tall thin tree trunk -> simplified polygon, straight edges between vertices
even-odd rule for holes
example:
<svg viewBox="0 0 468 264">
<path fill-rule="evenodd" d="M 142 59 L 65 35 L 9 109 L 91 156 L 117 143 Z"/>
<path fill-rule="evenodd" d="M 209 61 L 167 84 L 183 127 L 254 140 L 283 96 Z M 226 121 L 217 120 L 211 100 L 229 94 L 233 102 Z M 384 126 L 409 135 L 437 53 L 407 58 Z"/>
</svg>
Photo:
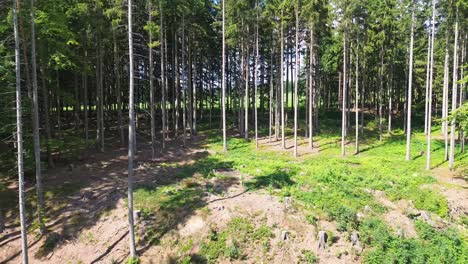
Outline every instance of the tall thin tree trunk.
<svg viewBox="0 0 468 264">
<path fill-rule="evenodd" d="M 182 67 L 182 85 L 183 83 L 182 92 L 182 99 L 183 105 L 182 103 L 183 110 L 182 108 L 183 122 L 183 132 L 182 130 L 183 136 L 183 146 L 185 149 L 186 145 L 186 131 L 187 127 L 186 114 L 186 83 L 187 85 L 186 78 L 186 74 L 185 67 L 186 69 L 185 60 L 185 18 L 183 14 L 182 19 L 182 44 L 181 48 L 182 52 L 181 57 L 182 63 L 181 61 Z"/>
<path fill-rule="evenodd" d="M 431 142 L 432 108 L 432 94 L 433 86 L 434 64 L 434 50 L 435 28 L 435 0 L 432 0 L 432 21 L 431 38 L 431 42 L 430 65 L 429 87 L 428 96 L 428 113 L 427 136 L 427 151 L 426 170 L 431 170 Z"/>
<path fill-rule="evenodd" d="M 152 159 L 155 159 L 155 148 L 156 138 L 155 131 L 156 133 L 155 116 L 155 106 L 154 99 L 155 101 L 154 86 L 154 77 L 153 44 L 152 46 L 153 39 L 153 35 L 150 28 L 149 33 L 149 62 L 148 60 L 149 66 L 149 73 L 150 105 L 150 129 L 151 143 Z M 152 21 L 152 5 L 151 0 L 148 4 L 148 11 L 149 15 L 148 19 L 150 24 Z"/>
<path fill-rule="evenodd" d="M 134 63 L 133 52 L 132 11 L 132 4 L 133 0 L 128 0 L 128 31 L 129 53 L 129 73 L 130 77 L 129 84 L 129 130 L 128 163 L 128 210 L 129 232 L 129 242 L 130 256 L 135 259 L 137 255 L 135 245 L 134 225 L 133 204 L 133 176 L 134 172 L 133 165 L 135 153 L 134 142 L 135 127 L 134 112 Z"/>
<path fill-rule="evenodd" d="M 87 74 L 86 67 L 83 66 L 83 75 L 82 79 L 83 83 L 84 111 L 84 128 L 86 144 L 88 144 L 89 138 L 89 131 L 88 110 L 88 87 Z M 87 62 L 87 50 L 85 50 L 84 54 L 85 60 L 84 58 L 86 64 Z M 48 104 L 46 104 L 44 109 L 48 109 Z M 45 86 L 45 82 L 43 82 L 44 87 Z M 48 118 L 48 115 L 46 115 L 46 118 Z M 46 125 L 48 122 L 46 119 Z M 48 110 L 45 112 L 48 113 Z M 44 80 L 44 76 L 42 79 Z M 43 99 L 46 100 L 48 99 Z M 46 126 L 47 129 L 47 125 Z"/>
<path fill-rule="evenodd" d="M 431 46 L 431 34 L 429 34 L 428 37 L 428 48 L 427 57 L 426 74 L 425 93 L 425 109 L 424 132 L 426 136 L 427 134 L 428 128 L 427 130 L 428 124 L 428 100 L 429 86 L 430 66 Z"/>
<path fill-rule="evenodd" d="M 355 144 L 356 152 L 354 153 L 358 154 L 359 152 L 359 36 L 357 36 L 356 47 L 356 51 L 355 72 Z"/>
<path fill-rule="evenodd" d="M 410 45 L 409 65 L 408 76 L 409 76 L 408 83 L 408 89 L 407 94 L 408 92 L 407 105 L 407 118 L 406 135 L 407 139 L 406 142 L 406 159 L 408 162 L 411 158 L 411 121 L 412 99 L 412 94 L 413 72 L 413 59 L 414 37 L 414 29 L 415 17 L 414 6 L 412 6 L 411 30 Z"/>
<path fill-rule="evenodd" d="M 447 118 L 448 114 L 448 106 L 449 72 L 449 57 L 450 59 L 449 52 L 449 33 L 450 29 L 449 27 L 447 28 L 446 39 L 445 55 L 444 66 L 443 91 L 442 114 L 442 131 L 444 135 L 444 147 L 445 151 L 444 153 L 444 157 L 447 162 L 448 158 L 448 128 Z"/>
<path fill-rule="evenodd" d="M 193 125 L 192 134 L 195 135 L 197 134 L 197 107 L 198 109 L 197 100 L 197 77 L 198 73 L 197 71 L 198 69 L 196 61 L 196 56 L 195 59 L 195 63 L 193 63 L 193 69 L 194 73 L 193 74 L 193 78 L 192 87 L 189 88 L 192 89 L 192 93 L 193 97 L 192 100 L 193 118 L 192 127 Z"/>
<path fill-rule="evenodd" d="M 343 84 L 342 93 L 342 128 L 341 149 L 341 156 L 345 156 L 346 134 L 346 109 L 347 103 L 346 99 L 347 95 L 347 84 L 346 75 L 347 69 L 346 71 L 347 63 L 347 52 L 346 31 L 346 26 L 345 26 L 343 34 L 343 79 L 342 86 Z"/>
<path fill-rule="evenodd" d="M 313 135 L 314 131 L 313 120 L 314 111 L 313 106 L 314 108 L 314 87 L 315 83 L 314 68 L 315 61 L 314 52 L 314 47 L 315 43 L 314 39 L 315 29 L 313 22 L 311 25 L 310 32 L 310 45 L 309 52 L 310 50 L 309 59 L 309 87 L 308 102 L 309 100 L 308 111 L 309 132 L 308 137 L 309 135 L 309 148 L 313 150 Z"/>
<path fill-rule="evenodd" d="M 258 149 L 258 116 L 257 105 L 258 93 L 257 95 L 258 86 L 257 81 L 258 83 L 258 64 L 259 50 L 258 37 L 259 39 L 258 32 L 258 18 L 259 20 L 258 11 L 258 0 L 257 0 L 256 5 L 257 12 L 256 19 L 256 25 L 255 40 L 256 44 L 255 51 L 255 59 L 254 64 L 255 62 L 254 69 L 254 94 L 253 105 L 254 109 L 255 135 L 256 149 Z"/>
<path fill-rule="evenodd" d="M 269 141 L 271 144 L 272 133 L 274 118 L 273 97 L 274 95 L 273 70 L 275 45 L 273 35 L 272 37 L 272 42 L 273 42 L 272 46 L 273 48 L 270 55 L 269 76 L 270 89 L 269 92 Z"/>
<path fill-rule="evenodd" d="M 32 87 L 33 109 L 33 133 L 34 151 L 35 165 L 36 183 L 37 205 L 37 214 L 40 234 L 44 234 L 46 230 L 43 218 L 44 210 L 44 201 L 41 170 L 40 145 L 40 139 L 39 128 L 40 124 L 39 119 L 38 88 L 37 75 L 36 50 L 35 22 L 34 7 L 34 0 L 31 0 L 31 8 L 30 12 L 31 26 L 31 54 L 32 76 Z"/>
<path fill-rule="evenodd" d="M 452 88 L 452 113 L 456 110 L 457 106 L 457 95 L 458 91 L 457 87 L 458 75 L 457 77 L 458 69 L 458 9 L 457 7 L 456 16 L 455 29 L 454 36 L 455 34 L 454 41 L 453 71 Z M 454 162 L 455 144 L 455 128 L 456 120 L 452 119 L 451 121 L 450 138 L 450 144 L 449 165 L 449 169 L 453 169 Z"/>
<path fill-rule="evenodd" d="M 164 40 L 163 31 L 164 33 L 163 27 L 164 29 L 163 20 L 163 13 L 161 0 L 159 4 L 160 12 L 160 47 L 161 55 L 160 53 L 161 67 L 161 73 L 160 84 L 162 95 L 162 140 L 161 138 L 162 144 L 162 150 L 164 150 L 166 146 L 166 95 L 165 78 L 164 45 Z"/>
<path fill-rule="evenodd" d="M 223 151 L 226 152 L 227 150 L 227 140 L 226 135 L 227 137 L 226 124 L 226 111 L 225 84 L 225 55 L 226 57 L 225 50 L 225 1 L 223 0 L 222 5 L 222 112 L 223 126 Z"/>
<path fill-rule="evenodd" d="M 299 4 L 297 1 L 296 6 L 295 14 L 296 18 L 295 51 L 295 60 L 296 64 L 295 68 L 294 87 L 294 154 L 293 152 L 294 158 L 298 156 L 297 136 L 298 122 L 298 83 L 300 69 L 299 50 Z"/>
<path fill-rule="evenodd" d="M 283 149 L 286 149 L 285 128 L 285 123 L 284 102 L 284 38 L 283 17 L 283 10 L 281 10 L 280 34 L 281 48 L 280 66 L 280 70 L 281 96 L 281 129 L 282 145 Z"/>
<path fill-rule="evenodd" d="M 384 67 L 384 55 L 383 48 L 382 46 L 381 55 L 380 69 L 379 76 L 379 89 L 378 94 L 379 100 L 378 104 L 379 120 L 379 141 L 383 141 L 383 91 Z"/>
<path fill-rule="evenodd" d="M 179 124 L 180 106 L 180 75 L 179 70 L 178 49 L 178 33 L 177 31 L 174 35 L 174 59 L 175 81 L 175 112 L 174 129 L 175 127 L 174 135 L 177 140 L 178 137 Z"/>
<path fill-rule="evenodd" d="M 245 115 L 244 119 L 245 123 L 244 128 L 244 134 L 245 140 L 249 140 L 249 122 L 248 124 L 249 117 L 248 119 L 249 111 L 249 106 L 250 102 L 249 97 L 249 70 L 250 72 L 249 54 L 250 54 L 248 42 L 246 44 L 246 48 L 245 69 L 245 105 L 245 109 L 244 113 Z M 249 31 L 247 25 L 247 32 Z"/>
<path fill-rule="evenodd" d="M 24 174 L 23 151 L 23 142 L 22 119 L 21 82 L 21 72 L 20 49 L 20 39 L 18 30 L 17 1 L 13 1 L 13 22 L 14 28 L 15 50 L 15 62 L 16 84 L 16 100 L 17 132 L 16 138 L 17 140 L 17 159 L 19 194 L 19 206 L 20 216 L 21 236 L 22 254 L 23 264 L 28 264 L 28 256 L 27 233 L 25 203 Z"/>
</svg>

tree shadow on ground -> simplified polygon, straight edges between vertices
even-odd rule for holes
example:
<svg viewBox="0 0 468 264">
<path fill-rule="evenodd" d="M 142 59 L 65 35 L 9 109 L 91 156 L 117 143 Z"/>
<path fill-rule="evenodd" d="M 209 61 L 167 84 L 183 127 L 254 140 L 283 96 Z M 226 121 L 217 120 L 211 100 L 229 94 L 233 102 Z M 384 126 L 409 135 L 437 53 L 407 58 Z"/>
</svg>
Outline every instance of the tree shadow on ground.
<svg viewBox="0 0 468 264">
<path fill-rule="evenodd" d="M 92 227 L 98 222 L 103 212 L 110 211 L 116 208 L 119 200 L 126 198 L 127 182 L 126 174 L 127 170 L 126 150 L 116 145 L 105 153 L 96 153 L 91 150 L 84 160 L 77 161 L 72 169 L 66 166 L 56 168 L 44 173 L 44 185 L 50 187 L 45 190 L 47 205 L 47 218 L 46 227 L 49 231 L 43 239 L 35 241 L 29 245 L 30 251 L 40 240 L 44 243 L 38 248 L 43 252 L 35 257 L 41 258 L 54 251 L 66 242 L 78 238 L 82 231 Z M 193 138 L 192 142 L 183 150 L 177 145 L 169 143 L 166 151 L 152 160 L 150 156 L 151 152 L 147 145 L 141 144 L 135 166 L 136 173 L 135 178 L 136 191 L 140 188 L 151 188 L 174 184 L 194 175 L 211 176 L 213 169 L 233 167 L 232 165 L 209 157 L 208 151 L 199 151 L 202 139 Z M 194 185 L 172 196 L 162 204 L 162 213 L 166 215 L 167 223 L 160 223 L 161 235 L 174 228 L 194 211 L 204 205 L 201 198 L 205 187 Z M 13 203 L 5 220 L 7 233 L 0 237 L 0 244 L 19 245 L 20 236 L 19 226 L 14 223 L 16 207 Z M 27 218 L 29 226 L 34 226 L 36 221 L 33 208 L 35 208 L 34 184 L 30 183 L 27 195 L 30 201 L 27 206 L 30 213 Z M 103 259 L 127 235 L 125 233 L 96 258 Z M 20 253 L 20 246 L 17 252 L 0 257 L 0 262 L 17 258 Z M 17 192 L 12 191 L 6 194 L 16 200 Z M 34 237 L 34 229 L 30 228 L 29 237 Z M 176 163 L 193 161 L 181 166 Z M 172 166 L 159 166 L 168 163 Z"/>
</svg>

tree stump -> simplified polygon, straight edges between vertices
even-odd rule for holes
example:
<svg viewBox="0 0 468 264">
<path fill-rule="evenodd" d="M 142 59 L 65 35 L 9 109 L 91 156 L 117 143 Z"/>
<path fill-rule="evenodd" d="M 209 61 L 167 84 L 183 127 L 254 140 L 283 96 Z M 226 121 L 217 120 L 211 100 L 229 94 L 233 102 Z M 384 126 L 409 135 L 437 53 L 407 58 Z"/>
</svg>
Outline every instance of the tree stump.
<svg viewBox="0 0 468 264">
<path fill-rule="evenodd" d="M 319 243 L 318 248 L 324 250 L 325 250 L 327 244 L 328 238 L 328 236 L 326 232 L 324 231 L 319 231 L 318 236 Z"/>
</svg>

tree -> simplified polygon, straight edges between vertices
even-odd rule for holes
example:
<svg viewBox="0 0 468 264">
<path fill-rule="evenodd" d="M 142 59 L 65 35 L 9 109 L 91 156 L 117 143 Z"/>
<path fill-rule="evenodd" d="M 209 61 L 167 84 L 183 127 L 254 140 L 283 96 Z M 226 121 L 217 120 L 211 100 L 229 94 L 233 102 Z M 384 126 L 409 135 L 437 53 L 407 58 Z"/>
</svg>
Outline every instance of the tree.
<svg viewBox="0 0 468 264">
<path fill-rule="evenodd" d="M 297 148 L 297 139 L 298 119 L 298 88 L 299 90 L 298 83 L 300 69 L 299 48 L 299 30 L 300 32 L 299 23 L 299 1 L 297 1 L 295 10 L 296 22 L 295 46 L 295 58 L 296 65 L 295 69 L 294 86 L 294 153 L 294 157 L 298 157 Z"/>
<path fill-rule="evenodd" d="M 458 75 L 457 77 L 458 71 L 458 9 L 456 15 L 455 27 L 454 32 L 454 44 L 453 69 L 452 76 L 453 74 L 452 85 L 452 114 L 456 110 L 457 106 L 457 95 L 458 91 L 457 87 Z M 449 169 L 453 169 L 454 162 L 455 144 L 455 127 L 456 119 L 452 118 L 451 122 L 450 137 L 450 144 L 449 165 Z"/>
<path fill-rule="evenodd" d="M 412 95 L 413 73 L 413 59 L 414 37 L 414 28 L 415 20 L 414 3 L 412 3 L 411 27 L 410 42 L 409 66 L 408 75 L 408 84 L 407 111 L 407 115 L 406 138 L 406 159 L 408 162 L 411 158 L 411 124 L 412 102 Z"/>
<path fill-rule="evenodd" d="M 345 156 L 346 134 L 346 122 L 347 96 L 347 82 L 346 78 L 347 72 L 346 68 L 347 66 L 347 51 L 346 32 L 347 34 L 346 24 L 344 25 L 343 34 L 343 69 L 342 96 L 342 125 L 341 152 L 341 156 Z"/>
<path fill-rule="evenodd" d="M 435 0 L 432 0 L 432 16 L 431 23 L 432 27 L 431 30 L 431 42 L 430 63 L 429 86 L 428 95 L 427 102 L 428 100 L 427 119 L 428 117 L 427 130 L 427 152 L 426 169 L 429 170 L 431 169 L 431 142 L 432 108 L 432 94 L 433 86 L 434 64 L 434 51 L 435 29 L 435 19 L 436 7 Z"/>
<path fill-rule="evenodd" d="M 355 153 L 358 154 L 359 152 L 359 37 L 357 34 L 356 42 L 356 46 L 355 57 L 356 55 L 355 64 L 355 143 L 356 149 Z"/>
<path fill-rule="evenodd" d="M 164 33 L 164 27 L 163 20 L 164 22 L 163 13 L 163 8 L 162 1 L 159 1 L 160 21 L 160 48 L 161 58 L 160 56 L 161 71 L 160 84 L 162 96 L 162 140 L 161 138 L 162 144 L 162 150 L 164 150 L 166 146 L 166 130 L 167 126 L 166 122 L 167 120 L 166 114 L 167 116 L 166 109 L 166 79 L 165 72 L 166 70 L 164 57 L 165 53 L 164 48 L 165 43 L 164 36 L 163 31 Z M 190 123 L 190 127 L 192 127 L 191 122 Z"/>
<path fill-rule="evenodd" d="M 149 78 L 150 100 L 150 129 L 151 141 L 152 159 L 155 159 L 155 149 L 156 137 L 155 133 L 156 127 L 155 123 L 156 119 L 155 114 L 155 105 L 154 98 L 155 100 L 154 89 L 154 72 L 153 49 L 154 46 L 153 41 L 153 31 L 155 26 L 152 20 L 153 10 L 151 0 L 148 3 L 148 12 L 149 16 L 148 21 L 147 28 L 149 35 L 149 53 L 148 57 L 149 69 Z M 163 140 L 164 142 L 164 137 Z"/>
<path fill-rule="evenodd" d="M 128 210 L 129 232 L 129 243 L 130 255 L 133 259 L 137 256 L 136 252 L 135 243 L 134 226 L 133 203 L 133 176 L 134 172 L 133 165 L 135 154 L 134 152 L 135 150 L 134 144 L 136 143 L 134 135 L 136 131 L 135 132 L 134 93 L 134 66 L 133 49 L 132 10 L 132 0 L 128 0 L 128 32 L 129 66 L 129 106 L 128 104 L 129 112 L 129 135 L 128 142 L 129 140 L 128 153 Z"/>
<path fill-rule="evenodd" d="M 226 129 L 226 108 L 225 81 L 225 28 L 225 0 L 222 0 L 222 107 L 223 137 L 223 151 L 226 152 L 227 150 Z"/>
<path fill-rule="evenodd" d="M 28 249 L 27 240 L 25 199 L 24 195 L 25 191 L 24 186 L 24 165 L 23 154 L 24 150 L 23 145 L 22 101 L 21 94 L 21 72 L 20 49 L 20 40 L 18 28 L 18 17 L 17 13 L 18 9 L 18 2 L 13 0 L 13 21 L 15 45 L 15 62 L 16 84 L 16 122 L 17 132 L 16 136 L 17 144 L 17 163 L 19 183 L 18 181 L 19 189 L 19 207 L 20 215 L 21 235 L 22 255 L 23 263 L 28 264 Z"/>
<path fill-rule="evenodd" d="M 35 165 L 36 183 L 37 205 L 37 214 L 40 234 L 44 234 L 46 230 L 43 218 L 44 208 L 44 201 L 42 181 L 41 168 L 40 148 L 39 121 L 39 113 L 38 94 L 37 71 L 36 52 L 35 29 L 34 0 L 31 0 L 31 8 L 30 12 L 31 22 L 31 56 L 32 76 L 32 80 L 33 108 L 33 131 L 34 151 Z"/>
<path fill-rule="evenodd" d="M 286 149 L 285 128 L 285 123 L 284 102 L 284 51 L 284 24 L 283 26 L 284 20 L 284 13 L 283 9 L 281 9 L 280 36 L 281 47 L 280 66 L 280 76 L 281 90 L 280 88 L 281 96 L 281 129 L 282 145 L 283 149 Z"/>
<path fill-rule="evenodd" d="M 256 149 L 258 149 L 258 118 L 257 103 L 258 97 L 257 93 L 258 87 L 258 70 L 259 64 L 258 66 L 259 52 L 259 34 L 258 30 L 259 24 L 259 11 L 258 0 L 256 2 L 255 10 L 256 8 L 256 19 L 255 40 L 255 57 L 254 64 L 255 62 L 254 69 L 254 96 L 253 103 L 254 107 L 255 135 Z"/>
</svg>

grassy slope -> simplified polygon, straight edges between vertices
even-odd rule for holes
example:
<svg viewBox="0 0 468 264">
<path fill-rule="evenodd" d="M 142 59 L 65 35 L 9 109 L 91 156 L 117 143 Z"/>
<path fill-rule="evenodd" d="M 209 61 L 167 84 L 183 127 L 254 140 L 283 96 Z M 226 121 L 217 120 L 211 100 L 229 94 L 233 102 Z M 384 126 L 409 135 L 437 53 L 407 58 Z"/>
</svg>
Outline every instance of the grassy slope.
<svg viewBox="0 0 468 264">
<path fill-rule="evenodd" d="M 432 212 L 446 219 L 448 211 L 447 201 L 439 192 L 428 188 L 420 188 L 422 184 L 432 183 L 436 181 L 425 168 L 426 157 L 420 153 L 426 149 L 426 138 L 421 132 L 414 135 L 412 145 L 413 160 L 409 162 L 404 161 L 406 143 L 404 135 L 399 131 L 391 137 L 387 137 L 381 142 L 363 139 L 368 143 L 361 147 L 362 153 L 358 155 L 349 155 L 344 158 L 340 157 L 340 145 L 335 143 L 339 139 L 336 135 L 326 134 L 315 139 L 323 149 L 319 154 L 310 154 L 297 159 L 292 158 L 291 152 L 274 152 L 265 148 L 256 151 L 254 145 L 241 139 L 229 139 L 229 152 L 225 154 L 220 152 L 221 148 L 220 138 L 208 131 L 211 140 L 207 146 L 218 151 L 217 158 L 232 164 L 235 169 L 255 176 L 255 180 L 249 184 L 253 188 L 267 188 L 278 195 L 291 196 L 302 202 L 314 219 L 336 220 L 342 231 L 359 230 L 364 242 L 373 249 L 365 252 L 364 261 L 370 263 L 466 263 L 468 259 L 468 241 L 465 234 L 461 234 L 453 229 L 438 230 L 416 219 L 417 239 L 397 238 L 380 218 L 381 213 L 385 212 L 386 208 L 382 207 L 367 190 L 382 190 L 392 200 L 406 199 L 414 201 L 415 208 Z M 432 166 L 447 166 L 443 159 L 443 142 L 433 140 Z M 374 214 L 361 221 L 357 220 L 356 213 L 363 210 L 366 205 L 372 207 Z M 457 155 L 456 161 L 459 166 L 468 162 L 468 153 Z M 346 153 L 354 153 L 354 145 L 350 144 Z"/>
<path fill-rule="evenodd" d="M 342 232 L 359 231 L 366 248 L 362 259 L 368 263 L 466 263 L 468 259 L 468 237 L 453 228 L 437 229 L 419 220 L 414 219 L 418 238 L 398 238 L 382 219 L 382 215 L 387 209 L 377 202 L 369 190 L 382 190 L 392 200 L 396 201 L 401 199 L 412 200 L 417 209 L 428 211 L 448 220 L 448 207 L 446 199 L 437 191 L 429 188 L 421 188 L 421 185 L 436 182 L 430 171 L 425 170 L 426 157 L 422 153 L 426 148 L 426 137 L 420 133 L 414 134 L 412 146 L 413 160 L 409 162 L 404 161 L 406 139 L 401 131 L 396 131 L 394 135 L 385 137 L 382 142 L 376 141 L 375 127 L 371 121 L 365 133 L 368 137 L 363 139 L 362 153 L 354 156 L 354 145 L 350 143 L 347 150 L 348 155 L 343 159 L 340 154 L 339 136 L 329 131 L 324 131 L 314 139 L 321 148 L 320 154 L 307 154 L 297 159 L 292 158 L 292 150 L 287 152 L 273 151 L 262 145 L 257 151 L 254 144 L 238 138 L 230 138 L 228 142 L 229 152 L 222 153 L 222 142 L 218 130 L 204 130 L 200 132 L 207 135 L 206 147 L 216 153 L 201 160 L 188 172 L 182 172 L 183 176 L 189 176 L 196 171 L 209 178 L 211 169 L 229 167 L 254 176 L 254 180 L 246 184 L 252 189 L 266 189 L 275 194 L 282 196 L 290 196 L 301 203 L 310 216 L 311 222 L 320 219 L 336 221 Z M 152 191 L 141 189 L 136 191 L 136 204 L 145 203 L 159 204 L 161 195 L 150 195 L 162 191 L 157 189 Z M 443 159 L 443 142 L 433 140 L 432 166 L 447 166 Z M 223 247 L 216 246 L 222 252 L 210 253 L 210 242 L 202 247 L 208 259 L 222 253 Z M 372 208 L 372 213 L 362 220 L 356 218 L 357 211 L 363 211 L 365 206 Z M 468 153 L 457 155 L 456 162 L 459 166 L 468 162 Z M 437 135 L 439 130 L 434 130 Z"/>
</svg>

